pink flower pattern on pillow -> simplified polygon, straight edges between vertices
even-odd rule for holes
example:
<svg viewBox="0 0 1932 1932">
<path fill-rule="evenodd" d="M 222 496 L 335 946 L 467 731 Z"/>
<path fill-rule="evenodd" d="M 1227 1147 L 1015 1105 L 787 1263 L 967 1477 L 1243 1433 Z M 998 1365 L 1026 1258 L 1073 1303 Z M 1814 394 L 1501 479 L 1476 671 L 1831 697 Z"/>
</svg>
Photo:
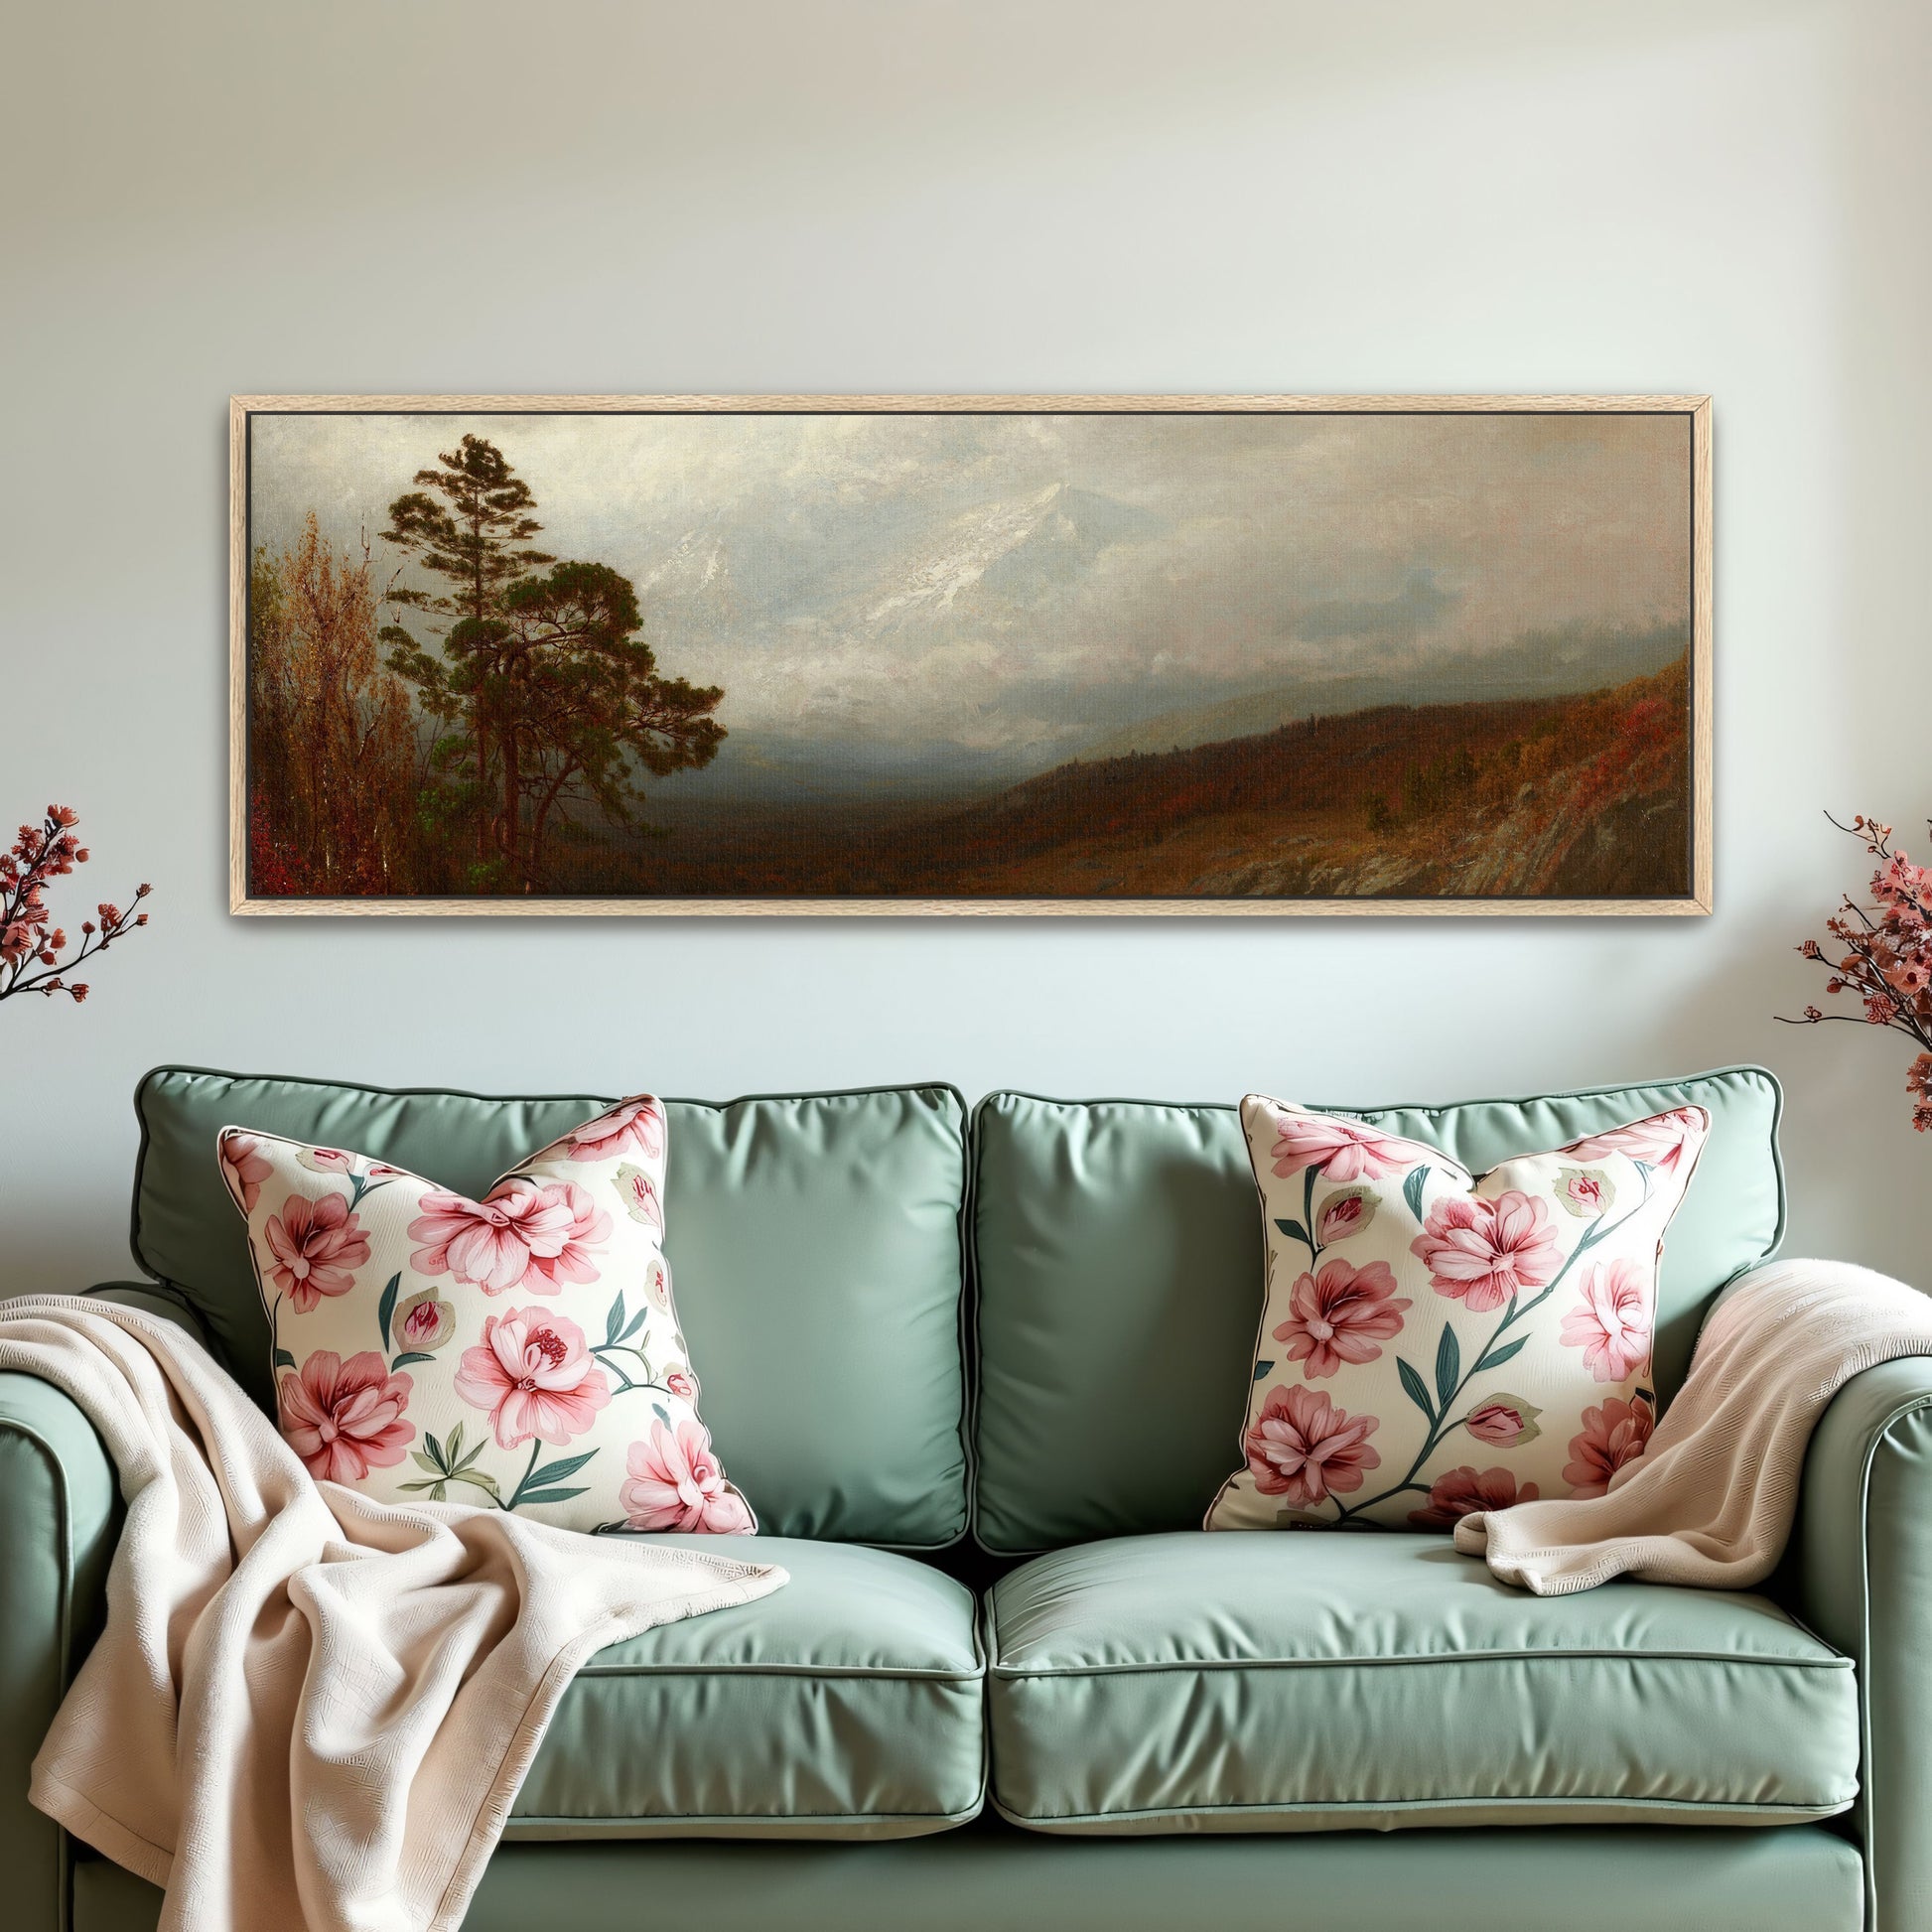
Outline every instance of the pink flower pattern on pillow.
<svg viewBox="0 0 1932 1932">
<path fill-rule="evenodd" d="M 464 1351 L 454 1380 L 457 1393 L 487 1415 L 498 1446 L 512 1449 L 534 1438 L 558 1446 L 585 1432 L 612 1397 L 608 1379 L 588 1350 L 583 1329 L 566 1317 L 540 1309 L 511 1307 L 483 1320 L 482 1342 Z"/>
<path fill-rule="evenodd" d="M 672 1305 L 671 1276 L 667 1265 L 660 1256 L 647 1268 L 644 1285 L 645 1292 L 654 1307 L 664 1312 L 669 1312 Z"/>
<path fill-rule="evenodd" d="M 345 1361 L 333 1350 L 310 1353 L 299 1372 L 283 1371 L 278 1383 L 284 1436 L 316 1479 L 351 1484 L 364 1479 L 371 1467 L 399 1464 L 417 1430 L 404 1418 L 413 1386 L 408 1373 L 390 1374 L 380 1354 L 360 1351 Z"/>
<path fill-rule="evenodd" d="M 1648 1401 L 1608 1398 L 1599 1406 L 1587 1408 L 1583 1412 L 1584 1429 L 1571 1440 L 1564 1476 L 1575 1499 L 1604 1495 L 1617 1472 L 1644 1454 L 1654 1427 L 1654 1410 Z"/>
<path fill-rule="evenodd" d="M 313 1311 L 322 1298 L 345 1295 L 354 1284 L 354 1271 L 369 1260 L 369 1247 L 355 1214 L 349 1210 L 345 1197 L 333 1193 L 318 1198 L 292 1193 L 283 1201 L 280 1213 L 267 1220 L 263 1234 L 273 1257 L 271 1272 L 276 1287 L 300 1313 Z"/>
<path fill-rule="evenodd" d="M 1473 1312 L 1498 1310 L 1519 1291 L 1547 1286 L 1564 1260 L 1545 1201 L 1512 1188 L 1491 1199 L 1465 1194 L 1445 1195 L 1431 1208 L 1422 1233 L 1411 1244 L 1411 1251 L 1428 1266 L 1437 1293 L 1462 1300 Z"/>
<path fill-rule="evenodd" d="M 1609 1154 L 1621 1154 L 1630 1160 L 1643 1162 L 1661 1173 L 1672 1174 L 1700 1149 L 1708 1129 L 1708 1117 L 1701 1109 L 1679 1108 L 1580 1140 L 1563 1150 L 1583 1161 L 1595 1160 Z"/>
<path fill-rule="evenodd" d="M 1451 1529 L 1461 1517 L 1474 1512 L 1500 1510 L 1539 1499 L 1540 1489 L 1534 1481 L 1519 1486 L 1515 1475 L 1504 1467 L 1494 1467 L 1481 1471 L 1465 1465 L 1442 1474 L 1432 1485 L 1426 1506 L 1409 1512 L 1409 1522 L 1420 1529 Z"/>
<path fill-rule="evenodd" d="M 1272 1331 L 1286 1346 L 1287 1358 L 1303 1363 L 1308 1380 L 1332 1376 L 1343 1363 L 1365 1363 L 1381 1355 L 1380 1343 L 1401 1332 L 1403 1314 L 1413 1302 L 1395 1294 L 1396 1281 L 1386 1262 L 1371 1261 L 1359 1270 L 1340 1257 L 1324 1262 L 1317 1273 L 1301 1275 L 1292 1293 L 1290 1317 Z"/>
<path fill-rule="evenodd" d="M 399 1346 L 412 1352 L 429 1353 L 441 1348 L 453 1337 L 456 1329 L 456 1312 L 453 1304 L 439 1298 L 434 1289 L 423 1289 L 405 1300 L 395 1311 L 391 1333 Z"/>
<path fill-rule="evenodd" d="M 750 1533 L 754 1527 L 748 1507 L 726 1482 L 702 1423 L 685 1421 L 674 1430 L 659 1421 L 647 1439 L 631 1444 L 626 1456 L 627 1477 L 619 1494 L 629 1528 L 640 1531 L 680 1531 L 719 1534 Z"/>
<path fill-rule="evenodd" d="M 219 1153 L 223 1173 L 231 1195 L 238 1201 L 244 1213 L 252 1212 L 259 1197 L 261 1183 L 271 1175 L 274 1169 L 262 1153 L 262 1140 L 256 1136 L 230 1130 L 220 1138 Z"/>
<path fill-rule="evenodd" d="M 1276 1117 L 1277 1139 L 1273 1149 L 1274 1173 L 1288 1178 L 1312 1165 L 1329 1180 L 1343 1182 L 1378 1177 L 1407 1166 L 1417 1152 L 1414 1144 L 1334 1115 L 1283 1112 Z"/>
<path fill-rule="evenodd" d="M 478 1287 L 490 1296 L 518 1289 L 553 1296 L 564 1282 L 586 1283 L 598 1280 L 599 1270 L 593 1258 L 610 1235 L 610 1219 L 575 1182 L 541 1185 L 523 1176 L 511 1176 L 480 1203 L 442 1191 L 423 1196 L 424 1213 L 409 1224 L 409 1238 L 427 1244 L 410 1257 L 413 1270 L 428 1277 L 450 1272 L 459 1284 Z"/>
<path fill-rule="evenodd" d="M 1565 1344 L 1584 1348 L 1586 1364 L 1597 1382 L 1621 1383 L 1647 1366 L 1652 1348 L 1652 1285 L 1631 1261 L 1620 1258 L 1605 1264 L 1591 1264 L 1583 1275 L 1580 1304 L 1564 1315 L 1560 1338 Z"/>
<path fill-rule="evenodd" d="M 478 1287 L 492 1296 L 519 1287 L 529 1266 L 530 1246 L 524 1223 L 539 1213 L 543 1205 L 532 1189 L 500 1202 L 483 1203 L 453 1193 L 433 1191 L 422 1197 L 423 1213 L 409 1223 L 409 1239 L 426 1244 L 410 1257 L 411 1268 L 425 1277 L 451 1273 L 459 1284 Z"/>
<path fill-rule="evenodd" d="M 1542 1434 L 1535 1421 L 1542 1412 L 1518 1398 L 1503 1396 L 1477 1404 L 1470 1412 L 1463 1425 L 1471 1436 L 1493 1448 L 1511 1449 Z"/>
<path fill-rule="evenodd" d="M 566 1283 L 585 1284 L 599 1280 L 600 1272 L 596 1259 L 611 1233 L 611 1217 L 595 1205 L 588 1191 L 573 1181 L 536 1189 L 546 1225 L 530 1233 L 530 1260 L 519 1285 L 530 1293 L 555 1296 Z"/>
<path fill-rule="evenodd" d="M 661 1234 L 664 1228 L 664 1213 L 658 1189 L 649 1173 L 625 1163 L 620 1166 L 615 1176 L 616 1188 L 631 1218 Z"/>
<path fill-rule="evenodd" d="M 622 1103 L 571 1132 L 567 1138 L 571 1159 L 581 1162 L 602 1161 L 634 1147 L 649 1161 L 662 1157 L 665 1147 L 665 1117 L 660 1103 L 653 1098 L 639 1097 Z"/>
<path fill-rule="evenodd" d="M 1572 1213 L 1587 1218 L 1601 1214 L 1611 1203 L 1612 1198 L 1601 1171 L 1565 1168 L 1560 1171 L 1556 1193 L 1559 1203 Z"/>
<path fill-rule="evenodd" d="M 1361 1231 L 1372 1221 L 1375 1210 L 1375 1198 L 1366 1187 L 1354 1186 L 1340 1189 L 1329 1196 L 1316 1221 L 1315 1234 L 1317 1244 L 1322 1247 L 1344 1240 Z"/>
<path fill-rule="evenodd" d="M 1361 1487 L 1366 1471 L 1380 1466 L 1380 1455 L 1366 1441 L 1380 1425 L 1374 1416 L 1351 1416 L 1335 1407 L 1327 1395 L 1298 1384 L 1273 1390 L 1247 1439 L 1247 1460 L 1262 1494 L 1284 1496 L 1291 1505 L 1311 1509 L 1334 1493 L 1346 1493 Z"/>
</svg>

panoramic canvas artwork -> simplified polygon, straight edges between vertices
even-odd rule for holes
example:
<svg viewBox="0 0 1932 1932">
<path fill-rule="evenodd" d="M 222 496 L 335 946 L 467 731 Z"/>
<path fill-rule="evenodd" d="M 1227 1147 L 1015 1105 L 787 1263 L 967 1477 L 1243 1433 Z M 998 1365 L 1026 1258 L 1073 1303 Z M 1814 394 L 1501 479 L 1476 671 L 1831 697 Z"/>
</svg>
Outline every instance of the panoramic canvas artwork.
<svg viewBox="0 0 1932 1932">
<path fill-rule="evenodd" d="M 1678 407 L 996 406 L 345 407 L 261 398 L 237 405 L 235 887 L 241 909 L 870 908 L 1258 909 L 1426 901 L 1433 910 L 1709 902 L 1697 873 L 1700 541 L 1696 411 Z"/>
</svg>

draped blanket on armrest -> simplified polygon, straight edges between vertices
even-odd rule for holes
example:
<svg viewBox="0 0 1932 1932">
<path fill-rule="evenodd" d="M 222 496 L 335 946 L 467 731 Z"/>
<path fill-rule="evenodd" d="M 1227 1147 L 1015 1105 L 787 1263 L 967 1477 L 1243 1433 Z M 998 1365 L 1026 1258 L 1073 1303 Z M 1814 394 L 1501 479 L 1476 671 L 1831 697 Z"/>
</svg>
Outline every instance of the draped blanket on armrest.
<svg viewBox="0 0 1932 1932">
<path fill-rule="evenodd" d="M 1654 1430 L 1644 1456 L 1620 1469 L 1604 1494 L 1589 1499 L 1542 1500 L 1463 1518 L 1454 1528 L 1457 1549 L 1484 1557 L 1496 1577 L 1544 1596 L 1577 1592 L 1625 1575 L 1652 1582 L 1720 1588 L 1746 1588 L 1772 1572 L 1790 1536 L 1807 1445 L 1832 1396 L 1863 1370 L 1899 1357 L 1932 1355 L 1932 1300 L 1893 1280 L 1849 1264 L 1794 1259 L 1761 1266 L 1729 1288 L 1702 1331 L 1684 1388 Z"/>
<path fill-rule="evenodd" d="M 547 1725 L 575 1670 L 597 1650 L 659 1624 L 762 1596 L 786 1582 L 784 1571 L 710 1554 L 561 1531 L 499 1511 L 453 1504 L 384 1505 L 312 1476 L 268 1421 L 184 1329 L 132 1310 L 53 1296 L 0 1303 L 0 1368 L 34 1374 L 62 1390 L 87 1415 L 117 1468 L 127 1519 L 108 1575 L 106 1626 L 61 1707 L 34 1766 L 31 1801 L 103 1855 L 167 1890 L 160 1932 L 439 1932 L 458 1926 Z"/>
</svg>

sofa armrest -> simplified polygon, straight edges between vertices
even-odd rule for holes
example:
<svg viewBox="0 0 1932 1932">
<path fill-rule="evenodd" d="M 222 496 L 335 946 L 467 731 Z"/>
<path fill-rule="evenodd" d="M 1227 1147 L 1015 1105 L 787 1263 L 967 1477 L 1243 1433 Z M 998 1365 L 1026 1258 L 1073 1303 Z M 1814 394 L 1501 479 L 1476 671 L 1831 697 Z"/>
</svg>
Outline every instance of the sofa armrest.
<svg viewBox="0 0 1932 1932">
<path fill-rule="evenodd" d="M 61 1829 L 27 1803 L 30 1767 L 67 1688 L 97 1633 L 104 1610 L 105 1577 L 118 1534 L 121 1511 L 115 1472 L 89 1421 L 64 1393 L 32 1375 L 0 1371 L 0 1863 L 6 1898 L 5 1924 L 22 1932 L 63 1932 L 68 1925 L 69 1848 Z M 119 1285 L 92 1293 L 198 1328 L 189 1312 L 149 1287 Z"/>
<path fill-rule="evenodd" d="M 1862 1712 L 1862 1796 L 1853 1820 L 1863 1844 L 1868 1925 L 1876 1932 L 1923 1932 L 1932 1927 L 1932 1757 L 1924 1743 L 1932 1733 L 1932 1359 L 1910 1358 L 1880 1364 L 1851 1379 L 1830 1403 L 1808 1449 L 1793 1539 L 1779 1580 L 1784 1599 L 1814 1630 L 1856 1661 Z"/>
</svg>

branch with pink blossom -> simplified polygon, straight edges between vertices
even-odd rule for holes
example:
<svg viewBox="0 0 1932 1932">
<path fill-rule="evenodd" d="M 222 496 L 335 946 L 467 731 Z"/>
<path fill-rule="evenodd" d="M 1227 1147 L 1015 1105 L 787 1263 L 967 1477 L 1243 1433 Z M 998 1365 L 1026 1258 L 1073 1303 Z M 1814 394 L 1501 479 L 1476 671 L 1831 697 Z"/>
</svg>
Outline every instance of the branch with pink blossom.
<svg viewBox="0 0 1932 1932">
<path fill-rule="evenodd" d="M 1912 1125 L 1918 1132 L 1932 1131 L 1932 868 L 1913 865 L 1903 851 L 1891 848 L 1892 828 L 1860 813 L 1848 827 L 1826 813 L 1832 824 L 1860 840 L 1879 863 L 1869 883 L 1870 904 L 1844 897 L 1839 912 L 1824 921 L 1832 947 L 1807 937 L 1797 948 L 1804 957 L 1827 967 L 1826 995 L 1849 994 L 1863 1002 L 1863 1013 L 1826 1013 L 1809 1004 L 1798 1017 L 1775 1016 L 1786 1024 L 1813 1025 L 1836 1020 L 1901 1032 L 1921 1048 L 1907 1072 L 1906 1086 L 1913 1099 Z"/>
<path fill-rule="evenodd" d="M 97 904 L 97 918 L 81 922 L 79 945 L 64 959 L 69 940 L 65 928 L 55 925 L 46 900 L 52 880 L 69 875 L 91 856 L 72 831 L 78 816 L 69 806 L 50 805 L 40 826 L 22 825 L 12 846 L 0 858 L 0 1000 L 31 992 L 51 998 L 65 995 L 78 1005 L 89 995 L 88 983 L 70 979 L 74 969 L 149 920 L 138 904 L 151 894 L 146 882 L 137 887 L 134 902 L 125 910 L 108 900 Z"/>
</svg>

